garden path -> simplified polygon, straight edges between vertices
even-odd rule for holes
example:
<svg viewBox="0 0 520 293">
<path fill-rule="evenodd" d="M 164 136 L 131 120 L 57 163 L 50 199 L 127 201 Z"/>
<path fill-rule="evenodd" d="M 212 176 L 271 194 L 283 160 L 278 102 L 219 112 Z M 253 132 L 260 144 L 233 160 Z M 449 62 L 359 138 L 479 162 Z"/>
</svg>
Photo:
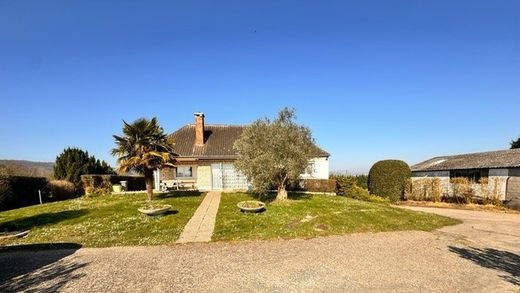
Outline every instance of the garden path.
<svg viewBox="0 0 520 293">
<path fill-rule="evenodd" d="M 210 191 L 206 196 L 194 214 L 185 227 L 176 243 L 204 242 L 208 242 L 211 241 L 216 219 L 221 197 L 221 192 Z"/>
</svg>

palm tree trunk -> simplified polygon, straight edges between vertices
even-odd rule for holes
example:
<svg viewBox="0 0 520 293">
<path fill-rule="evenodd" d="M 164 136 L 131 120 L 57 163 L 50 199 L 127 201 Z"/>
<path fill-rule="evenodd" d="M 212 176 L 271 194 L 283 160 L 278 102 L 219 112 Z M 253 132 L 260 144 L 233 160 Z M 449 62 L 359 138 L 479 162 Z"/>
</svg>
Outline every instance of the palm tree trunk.
<svg viewBox="0 0 520 293">
<path fill-rule="evenodd" d="M 148 201 L 151 201 L 153 198 L 153 183 L 154 179 L 153 174 L 153 170 L 150 170 L 146 169 L 144 175 L 145 175 L 145 179 L 146 189 L 147 193 Z"/>
</svg>

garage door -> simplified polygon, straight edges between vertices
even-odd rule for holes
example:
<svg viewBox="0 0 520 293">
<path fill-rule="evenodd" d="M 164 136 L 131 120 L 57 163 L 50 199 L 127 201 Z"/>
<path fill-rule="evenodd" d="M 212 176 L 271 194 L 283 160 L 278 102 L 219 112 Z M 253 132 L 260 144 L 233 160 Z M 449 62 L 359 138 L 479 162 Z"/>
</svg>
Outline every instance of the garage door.
<svg viewBox="0 0 520 293">
<path fill-rule="evenodd" d="M 520 199 L 520 177 L 511 177 L 508 179 L 507 186 L 506 200 L 519 199 Z"/>
</svg>

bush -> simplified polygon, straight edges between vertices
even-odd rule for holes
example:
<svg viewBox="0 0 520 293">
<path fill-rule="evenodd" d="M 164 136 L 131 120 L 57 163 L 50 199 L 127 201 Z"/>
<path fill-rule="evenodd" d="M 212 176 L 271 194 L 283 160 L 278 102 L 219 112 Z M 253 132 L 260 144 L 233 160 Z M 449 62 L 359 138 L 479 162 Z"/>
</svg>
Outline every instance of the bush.
<svg viewBox="0 0 520 293">
<path fill-rule="evenodd" d="M 61 200 L 70 199 L 76 197 L 75 186 L 73 183 L 65 180 L 54 180 L 49 182 L 48 187 L 50 194 L 53 200 Z"/>
<path fill-rule="evenodd" d="M 450 181 L 453 192 L 452 197 L 444 201 L 449 201 L 457 203 L 472 203 L 474 196 L 473 190 L 469 179 L 463 177 L 451 178 Z"/>
<path fill-rule="evenodd" d="M 103 196 L 110 195 L 112 190 L 110 188 L 104 187 L 99 188 L 95 187 L 89 187 L 85 188 L 85 195 L 87 198 L 92 197 Z"/>
<path fill-rule="evenodd" d="M 82 175 L 81 178 L 85 192 L 88 193 L 87 188 L 94 188 L 108 190 L 109 194 L 112 190 L 112 186 L 115 184 L 120 184 L 120 181 L 128 181 L 128 191 L 138 191 L 145 190 L 146 188 L 144 176 L 132 176 L 110 175 L 103 175 L 91 174 L 89 175 Z M 94 189 L 90 189 L 91 192 Z"/>
<path fill-rule="evenodd" d="M 378 196 L 387 198 L 392 202 L 396 202 L 403 198 L 406 182 L 411 176 L 411 171 L 409 166 L 405 162 L 398 160 L 384 160 L 378 162 L 371 167 L 369 174 L 368 186 L 370 193 Z"/>
<path fill-rule="evenodd" d="M 304 191 L 311 192 L 332 193 L 336 193 L 336 188 L 337 184 L 335 179 L 304 179 L 299 181 L 297 185 L 289 188 L 290 191 Z"/>
<path fill-rule="evenodd" d="M 441 180 L 438 178 L 421 178 L 419 179 L 413 179 L 415 180 L 408 179 L 406 180 L 404 193 L 406 199 L 421 201 L 430 201 L 437 202 L 441 201 L 443 197 L 441 185 Z"/>
<path fill-rule="evenodd" d="M 0 176 L 0 210 L 14 209 L 32 205 L 39 204 L 39 199 L 38 190 L 44 190 L 47 185 L 47 179 L 43 177 L 8 176 Z M 48 193 L 42 192 L 42 200 L 46 202 L 50 201 Z"/>
<path fill-rule="evenodd" d="M 337 175 L 333 175 L 331 178 L 335 179 L 337 183 L 337 194 L 343 196 L 359 200 L 367 201 L 372 202 L 388 202 L 387 199 L 376 196 L 370 194 L 368 190 L 357 185 L 359 181 L 358 182 L 357 176 Z"/>
<path fill-rule="evenodd" d="M 388 198 L 384 198 L 379 196 L 371 195 L 369 191 L 366 189 L 359 187 L 356 184 L 349 192 L 344 195 L 346 197 L 364 201 L 382 203 L 387 203 L 389 202 Z"/>
</svg>

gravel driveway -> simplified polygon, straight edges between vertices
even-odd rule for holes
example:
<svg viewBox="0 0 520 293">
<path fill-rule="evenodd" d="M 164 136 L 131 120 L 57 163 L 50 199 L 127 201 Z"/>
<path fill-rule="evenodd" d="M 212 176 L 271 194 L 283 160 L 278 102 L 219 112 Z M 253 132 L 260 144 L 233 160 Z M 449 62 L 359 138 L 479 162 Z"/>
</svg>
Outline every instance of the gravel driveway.
<svg viewBox="0 0 520 293">
<path fill-rule="evenodd" d="M 520 246 L 518 242 L 520 215 L 493 214 L 478 212 L 460 213 L 452 209 L 452 216 L 467 219 L 465 224 L 441 229 L 432 233 L 419 231 L 357 234 L 309 239 L 192 244 L 150 247 L 123 247 L 119 248 L 9 252 L 0 253 L 0 291 L 37 290 L 75 292 L 120 292 L 205 291 L 220 292 L 243 291 L 295 292 L 328 291 L 369 291 L 520 292 Z M 439 208 L 433 212 L 442 213 Z"/>
</svg>

